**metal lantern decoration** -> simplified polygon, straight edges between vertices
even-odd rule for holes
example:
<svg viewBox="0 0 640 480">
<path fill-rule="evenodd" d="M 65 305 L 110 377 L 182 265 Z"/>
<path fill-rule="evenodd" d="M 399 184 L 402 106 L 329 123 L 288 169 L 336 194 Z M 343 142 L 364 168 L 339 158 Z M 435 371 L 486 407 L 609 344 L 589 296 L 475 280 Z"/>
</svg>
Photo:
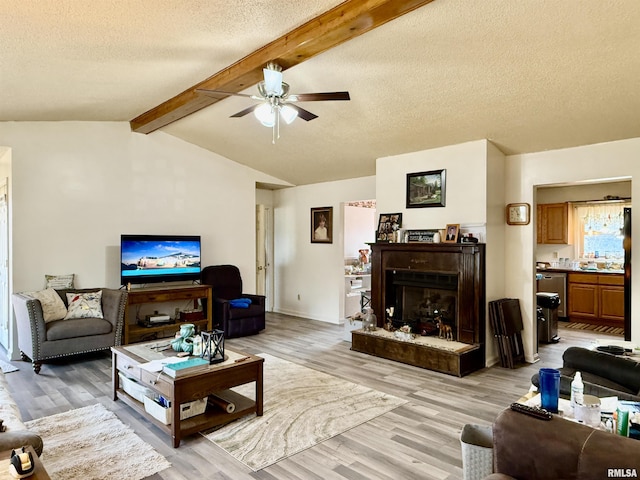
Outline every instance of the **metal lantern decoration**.
<svg viewBox="0 0 640 480">
<path fill-rule="evenodd" d="M 222 362 L 225 360 L 224 349 L 224 331 L 216 329 L 210 332 L 205 331 L 201 332 L 202 340 L 202 353 L 201 357 L 209 361 L 209 364 L 214 364 Z"/>
</svg>

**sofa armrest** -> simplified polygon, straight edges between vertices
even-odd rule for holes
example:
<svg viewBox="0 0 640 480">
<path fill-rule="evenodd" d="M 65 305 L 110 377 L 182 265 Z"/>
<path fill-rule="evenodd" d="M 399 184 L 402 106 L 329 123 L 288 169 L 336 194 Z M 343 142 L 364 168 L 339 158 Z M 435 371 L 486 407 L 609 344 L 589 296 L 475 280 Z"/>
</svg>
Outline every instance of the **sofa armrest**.
<svg viewBox="0 0 640 480">
<path fill-rule="evenodd" d="M 242 297 L 249 298 L 252 302 L 252 304 L 255 304 L 264 306 L 265 304 L 265 298 L 267 297 L 260 295 L 242 293 Z"/>
<path fill-rule="evenodd" d="M 546 478 L 561 479 L 576 478 L 582 446 L 594 430 L 589 427 L 554 416 L 549 422 L 507 409 L 500 413 L 493 424 L 494 456 L 494 473 L 500 473 L 518 478 Z M 536 448 L 530 448 L 535 439 Z"/>
<path fill-rule="evenodd" d="M 121 345 L 126 307 L 128 295 L 126 291 L 104 288 L 106 289 L 102 289 L 102 299 L 103 317 L 113 325 L 115 334 L 115 346 Z"/>
<path fill-rule="evenodd" d="M 37 455 L 41 456 L 43 449 L 43 442 L 40 436 L 28 430 L 14 430 L 0 433 L 0 451 L 6 451 L 20 448 L 26 445 L 31 445 L 34 449 Z"/>
<path fill-rule="evenodd" d="M 16 322 L 18 337 L 18 345 L 21 352 L 32 358 L 42 342 L 46 340 L 46 327 L 41 304 L 39 300 L 25 293 L 13 293 L 12 300 Z"/>
<path fill-rule="evenodd" d="M 629 389 L 634 392 L 640 392 L 640 363 L 631 361 L 608 354 L 579 347 L 569 347 L 563 354 L 563 367 L 585 372 L 589 372 L 593 374 L 610 380 Z"/>
</svg>

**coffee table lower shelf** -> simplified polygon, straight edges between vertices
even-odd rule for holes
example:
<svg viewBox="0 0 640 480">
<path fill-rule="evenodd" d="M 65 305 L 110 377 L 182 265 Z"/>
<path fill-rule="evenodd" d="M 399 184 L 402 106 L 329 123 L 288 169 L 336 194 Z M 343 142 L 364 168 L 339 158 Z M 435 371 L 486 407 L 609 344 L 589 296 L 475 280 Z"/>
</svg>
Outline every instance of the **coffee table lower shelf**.
<svg viewBox="0 0 640 480">
<path fill-rule="evenodd" d="M 485 359 L 484 347 L 480 345 L 471 345 L 465 350 L 461 352 L 450 351 L 415 343 L 372 335 L 358 330 L 352 332 L 352 350 L 427 369 L 461 377 L 484 367 Z"/>
<path fill-rule="evenodd" d="M 218 426 L 223 425 L 247 415 L 256 413 L 256 402 L 253 400 L 230 390 L 224 390 L 224 398 L 235 404 L 236 408 L 233 413 L 228 413 L 211 405 L 207 405 L 205 413 L 180 421 L 179 438 L 196 433 Z M 122 390 L 118 388 L 117 393 L 117 397 L 130 407 L 137 411 L 167 434 L 172 435 L 172 426 L 165 424 L 158 420 L 147 412 L 143 404 L 130 396 Z"/>
</svg>

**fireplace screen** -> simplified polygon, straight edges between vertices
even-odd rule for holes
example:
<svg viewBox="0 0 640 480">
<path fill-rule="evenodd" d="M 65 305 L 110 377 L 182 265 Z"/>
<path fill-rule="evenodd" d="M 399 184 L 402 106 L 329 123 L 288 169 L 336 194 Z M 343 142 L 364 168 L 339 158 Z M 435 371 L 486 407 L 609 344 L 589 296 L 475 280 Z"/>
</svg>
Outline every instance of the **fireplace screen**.
<svg viewBox="0 0 640 480">
<path fill-rule="evenodd" d="M 388 270 L 386 282 L 387 288 L 385 303 L 386 307 L 394 307 L 393 315 L 391 320 L 394 327 L 399 328 L 404 325 L 411 326 L 411 331 L 423 335 L 437 335 L 446 329 L 451 331 L 455 340 L 457 328 L 458 274 L 446 274 L 435 272 Z"/>
</svg>

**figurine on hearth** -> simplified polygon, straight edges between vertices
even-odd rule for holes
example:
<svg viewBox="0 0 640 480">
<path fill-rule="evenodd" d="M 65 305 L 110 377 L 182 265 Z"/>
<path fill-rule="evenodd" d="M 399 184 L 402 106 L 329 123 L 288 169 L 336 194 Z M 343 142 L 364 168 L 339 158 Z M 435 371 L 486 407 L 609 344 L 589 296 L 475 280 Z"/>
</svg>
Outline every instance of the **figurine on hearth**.
<svg viewBox="0 0 640 480">
<path fill-rule="evenodd" d="M 375 331 L 377 327 L 377 318 L 373 311 L 372 307 L 367 307 L 364 309 L 363 328 L 364 331 Z"/>
<path fill-rule="evenodd" d="M 448 341 L 454 340 L 453 339 L 452 330 L 451 326 L 444 323 L 442 319 L 442 316 L 438 316 L 437 318 L 436 316 L 437 326 L 439 330 L 439 338 L 444 338 Z"/>
</svg>

